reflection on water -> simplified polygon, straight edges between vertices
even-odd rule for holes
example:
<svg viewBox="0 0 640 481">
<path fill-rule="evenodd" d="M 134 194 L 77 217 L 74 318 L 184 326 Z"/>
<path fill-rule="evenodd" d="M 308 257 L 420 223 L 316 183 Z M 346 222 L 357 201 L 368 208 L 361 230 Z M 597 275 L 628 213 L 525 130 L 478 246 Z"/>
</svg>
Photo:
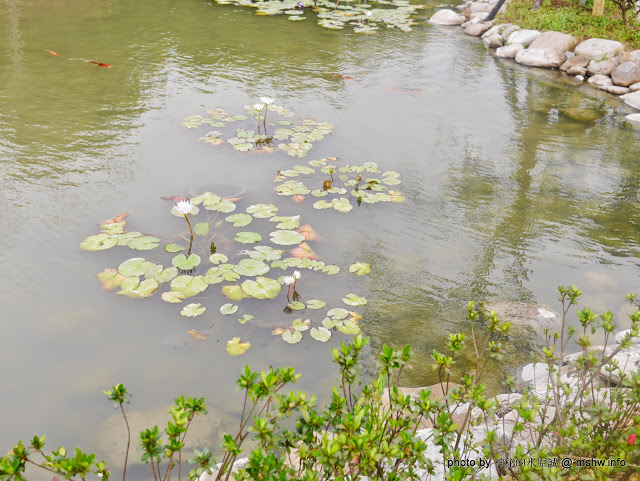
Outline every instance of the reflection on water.
<svg viewBox="0 0 640 481">
<path fill-rule="evenodd" d="M 7 449 L 12 441 L 45 432 L 52 443 L 76 445 L 96 436 L 92 429 L 112 414 L 100 391 L 122 381 L 134 395 L 132 409 L 161 406 L 178 394 L 201 395 L 230 415 L 238 414 L 233 382 L 245 362 L 257 368 L 288 363 L 302 371 L 301 388 L 322 393 L 335 378 L 327 345 L 305 342 L 288 347 L 265 331 L 251 332 L 252 349 L 239 358 L 228 358 L 223 345 L 244 326 L 219 321 L 206 342 L 197 343 L 186 334 L 188 329 L 205 330 L 217 317 L 213 314 L 187 321 L 156 299 L 134 301 L 101 291 L 94 274 L 123 260 L 122 253 L 79 251 L 77 243 L 95 230 L 95 222 L 127 211 L 131 227 L 170 236 L 185 228 L 179 219 L 172 219 L 161 196 L 196 194 L 222 185 L 245 191 L 247 203 L 276 203 L 284 216 L 300 213 L 326 239 L 313 249 L 326 262 L 346 267 L 357 260 L 373 265 L 370 276 L 338 276 L 300 293 L 319 298 L 339 297 L 350 291 L 369 299 L 361 326 L 374 342 L 367 373 L 375 367 L 374 351 L 382 344 L 412 344 L 416 357 L 404 381 L 414 386 L 434 382 L 430 356 L 452 330 L 468 331 L 464 319 L 466 301 L 490 299 L 533 301 L 555 305 L 558 283 L 584 284 L 585 304 L 623 314 L 624 292 L 637 289 L 638 203 L 637 132 L 620 120 L 626 109 L 600 92 L 565 87 L 554 75 L 528 71 L 489 56 L 483 47 L 459 32 L 420 24 L 410 34 L 383 30 L 372 36 L 330 31 L 309 23 L 257 17 L 252 12 L 200 2 L 3 1 L 0 8 L 0 92 L 0 269 L 0 358 L 3 386 L 0 443 Z M 254 103 L 260 95 L 269 95 L 298 112 L 333 123 L 336 129 L 305 158 L 337 156 L 350 165 L 370 161 L 401 174 L 405 204 L 361 206 L 349 214 L 314 210 L 309 202 L 299 206 L 272 192 L 275 173 L 299 162 L 279 152 L 271 155 L 241 154 L 227 146 L 211 147 L 197 140 L 199 134 L 180 127 L 184 116 L 218 107 L 231 108 Z M 114 65 L 108 70 L 67 58 L 85 58 Z M 49 56 L 44 49 L 60 52 L 60 57 Z"/>
</svg>

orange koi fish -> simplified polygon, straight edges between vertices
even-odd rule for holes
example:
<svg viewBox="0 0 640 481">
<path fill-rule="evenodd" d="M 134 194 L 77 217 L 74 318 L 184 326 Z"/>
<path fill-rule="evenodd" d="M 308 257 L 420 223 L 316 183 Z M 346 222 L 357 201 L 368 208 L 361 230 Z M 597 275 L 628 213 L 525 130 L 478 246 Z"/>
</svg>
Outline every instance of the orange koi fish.
<svg viewBox="0 0 640 481">
<path fill-rule="evenodd" d="M 53 56 L 59 56 L 61 55 L 57 52 L 51 50 L 45 49 L 43 50 Z"/>
<path fill-rule="evenodd" d="M 330 75 L 336 77 L 346 80 L 358 81 L 358 80 L 352 77 L 347 76 L 337 73 L 330 73 Z"/>
</svg>

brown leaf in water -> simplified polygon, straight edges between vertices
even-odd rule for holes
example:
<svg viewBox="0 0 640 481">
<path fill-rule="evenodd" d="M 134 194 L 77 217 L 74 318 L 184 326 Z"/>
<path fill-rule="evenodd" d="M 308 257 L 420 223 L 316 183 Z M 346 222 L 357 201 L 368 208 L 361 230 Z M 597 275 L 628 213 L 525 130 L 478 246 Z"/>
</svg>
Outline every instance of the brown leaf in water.
<svg viewBox="0 0 640 481">
<path fill-rule="evenodd" d="M 303 234 L 305 238 L 306 241 L 313 241 L 320 242 L 323 240 L 321 236 L 309 225 L 308 224 L 300 227 L 297 231 L 299 233 Z"/>
<path fill-rule="evenodd" d="M 294 257 L 302 259 L 319 260 L 320 258 L 310 247 L 306 242 L 303 242 L 289 252 Z"/>
<path fill-rule="evenodd" d="M 332 181 L 330 180 L 325 180 L 323 183 L 323 190 L 325 191 L 329 190 L 332 186 Z"/>
<path fill-rule="evenodd" d="M 284 331 L 284 329 L 280 328 L 275 328 L 271 333 L 271 335 L 281 335 Z"/>
<path fill-rule="evenodd" d="M 122 222 L 130 215 L 126 212 L 107 220 L 98 223 L 99 226 L 102 225 L 112 224 Z"/>
<path fill-rule="evenodd" d="M 172 201 L 177 203 L 177 202 L 189 200 L 185 198 L 180 196 L 164 196 L 160 198 L 163 200 L 172 200 Z"/>
<path fill-rule="evenodd" d="M 204 334 L 194 329 L 189 329 L 191 330 L 187 331 L 189 335 L 190 335 L 195 339 L 201 341 L 203 341 L 207 339 L 207 335 Z"/>
<path fill-rule="evenodd" d="M 291 197 L 291 199 L 294 202 L 298 204 L 302 203 L 306 198 L 305 196 L 298 194 L 295 195 Z"/>
<path fill-rule="evenodd" d="M 97 278 L 104 289 L 108 290 L 112 290 L 120 286 L 126 277 L 118 273 L 117 269 L 104 269 L 103 272 L 97 274 Z"/>
<path fill-rule="evenodd" d="M 363 319 L 363 316 L 360 314 L 354 311 L 348 311 L 348 312 L 352 317 L 353 320 L 359 320 Z"/>
</svg>

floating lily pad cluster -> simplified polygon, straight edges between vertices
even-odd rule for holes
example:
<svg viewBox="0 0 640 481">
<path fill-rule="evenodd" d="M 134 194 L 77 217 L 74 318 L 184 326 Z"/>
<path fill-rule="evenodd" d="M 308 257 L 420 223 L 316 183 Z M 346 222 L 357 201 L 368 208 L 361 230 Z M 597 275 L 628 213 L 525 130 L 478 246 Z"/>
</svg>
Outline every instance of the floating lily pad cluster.
<svg viewBox="0 0 640 481">
<path fill-rule="evenodd" d="M 208 116 L 196 115 L 186 117 L 182 125 L 187 128 L 196 128 L 207 125 L 217 129 L 206 132 L 200 139 L 206 143 L 216 146 L 226 142 L 236 150 L 243 152 L 253 151 L 270 152 L 276 147 L 291 156 L 302 158 L 313 148 L 315 142 L 321 141 L 332 132 L 333 126 L 325 122 L 321 122 L 308 118 L 302 119 L 297 122 L 287 119 L 295 117 L 294 111 L 271 102 L 268 107 L 267 123 L 263 123 L 263 118 L 260 113 L 254 106 L 244 105 L 245 114 L 232 115 L 222 108 L 207 111 Z M 283 118 L 274 122 L 268 121 L 273 117 L 278 116 Z M 224 131 L 218 129 L 227 129 L 226 141 Z M 229 133 L 230 128 L 234 129 L 233 133 Z"/>
<path fill-rule="evenodd" d="M 279 171 L 275 181 L 280 183 L 275 188 L 276 193 L 283 196 L 295 196 L 295 200 L 304 200 L 307 194 L 319 199 L 314 202 L 313 207 L 317 209 L 328 209 L 332 208 L 339 212 L 346 213 L 351 211 L 354 207 L 349 198 L 355 198 L 357 206 L 363 203 L 372 204 L 380 202 L 404 202 L 405 198 L 400 192 L 393 190 L 394 186 L 401 183 L 398 173 L 390 171 L 382 172 L 375 162 L 366 162 L 361 165 L 348 165 L 338 166 L 334 157 L 317 160 L 308 161 L 308 165 L 295 165 L 290 169 Z"/>
<path fill-rule="evenodd" d="M 200 295 L 215 286 L 228 301 L 218 308 L 220 315 L 229 316 L 238 313 L 244 299 L 258 301 L 280 299 L 286 314 L 310 312 L 309 318 L 295 320 L 282 327 L 282 314 L 276 322 L 262 318 L 259 322 L 289 343 L 300 342 L 304 331 L 309 330 L 312 338 L 321 342 L 327 341 L 335 329 L 349 335 L 360 332 L 358 322 L 362 315 L 342 308 L 327 307 L 327 302 L 319 299 L 302 301 L 296 290 L 296 282 L 301 277 L 297 271 L 293 277 L 284 275 L 287 269 L 304 269 L 334 275 L 341 271 L 339 266 L 327 264 L 319 259 L 308 243 L 321 241 L 320 237 L 310 225 L 300 225 L 300 215 L 280 216 L 278 207 L 272 204 L 254 204 L 246 207 L 245 212 L 238 212 L 237 199 L 229 199 L 207 192 L 190 199 L 191 205 L 189 226 L 194 225 L 194 237 L 183 234 L 174 239 L 162 240 L 158 237 L 126 230 L 126 214 L 99 224 L 100 233 L 88 237 L 79 244 L 81 248 L 88 251 L 104 250 L 118 246 L 135 250 L 151 251 L 146 258 L 138 255 L 125 260 L 116 268 L 106 269 L 96 276 L 106 290 L 120 289 L 117 294 L 134 299 L 149 298 L 162 289 L 161 300 L 171 304 L 182 304 L 180 314 L 188 318 L 195 318 L 208 312 Z M 226 344 L 229 354 L 241 354 L 251 345 L 236 337 Z M 344 304 L 353 307 L 365 306 L 366 298 L 350 293 L 339 300 Z M 368 263 L 358 262 L 349 266 L 349 272 L 359 275 L 366 275 L 371 271 Z M 254 317 L 255 313 L 240 312 L 237 321 L 241 324 L 258 322 Z M 190 334 L 196 339 L 206 339 L 206 332 L 191 330 Z M 316 312 L 326 308 L 326 315 L 317 316 Z M 174 215 L 183 216 L 175 207 L 171 210 Z M 289 296 L 293 281 L 293 299 Z M 255 225 L 260 223 L 263 227 L 256 230 Z"/>
<path fill-rule="evenodd" d="M 356 33 L 370 34 L 375 32 L 381 26 L 388 28 L 397 28 L 405 32 L 412 31 L 411 27 L 414 23 L 411 16 L 425 5 L 411 5 L 409 1 L 401 0 L 382 0 L 365 2 L 345 1 L 344 0 L 336 2 L 324 0 L 272 0 L 264 1 L 242 0 L 215 0 L 218 4 L 250 7 L 255 8 L 257 15 L 268 16 L 280 14 L 288 15 L 289 20 L 296 21 L 304 20 L 312 16 L 316 17 L 319 25 L 329 29 L 343 29 L 346 25 L 353 26 Z M 373 4 L 378 8 L 372 8 Z"/>
</svg>

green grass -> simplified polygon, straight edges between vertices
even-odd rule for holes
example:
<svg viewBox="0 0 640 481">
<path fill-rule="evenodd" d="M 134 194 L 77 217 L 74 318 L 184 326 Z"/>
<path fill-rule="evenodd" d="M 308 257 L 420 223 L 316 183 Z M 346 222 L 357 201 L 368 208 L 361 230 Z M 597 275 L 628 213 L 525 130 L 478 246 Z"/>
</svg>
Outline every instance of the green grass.
<svg viewBox="0 0 640 481">
<path fill-rule="evenodd" d="M 640 48 L 640 30 L 637 21 L 631 26 L 626 26 L 622 20 L 616 6 L 606 1 L 604 15 L 597 17 L 591 16 L 591 8 L 581 7 L 578 2 L 565 4 L 557 6 L 546 0 L 537 11 L 532 9 L 533 4 L 532 0 L 513 0 L 509 6 L 507 12 L 496 17 L 496 23 L 509 22 L 526 29 L 547 30 L 557 31 L 573 35 L 580 41 L 589 38 L 602 38 L 620 41 L 630 49 Z M 593 3 L 587 1 L 588 5 Z"/>
</svg>

